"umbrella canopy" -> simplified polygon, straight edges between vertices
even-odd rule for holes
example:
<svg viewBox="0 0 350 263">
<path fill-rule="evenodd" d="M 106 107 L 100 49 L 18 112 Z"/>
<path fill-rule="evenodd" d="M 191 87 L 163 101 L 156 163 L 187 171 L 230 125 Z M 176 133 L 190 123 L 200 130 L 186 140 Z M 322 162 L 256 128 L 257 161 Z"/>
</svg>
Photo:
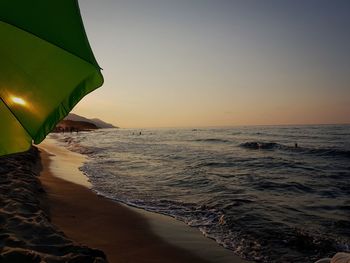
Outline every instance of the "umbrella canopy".
<svg viewBox="0 0 350 263">
<path fill-rule="evenodd" d="M 23 0 L 0 0 L 0 7 L 0 146 L 0 155 L 8 154 L 28 150 L 34 140 L 35 145 L 40 143 L 59 121 L 64 118 L 75 105 L 87 94 L 103 84 L 103 76 L 91 50 L 83 25 L 77 0 L 35 0 L 31 1 Z"/>
</svg>

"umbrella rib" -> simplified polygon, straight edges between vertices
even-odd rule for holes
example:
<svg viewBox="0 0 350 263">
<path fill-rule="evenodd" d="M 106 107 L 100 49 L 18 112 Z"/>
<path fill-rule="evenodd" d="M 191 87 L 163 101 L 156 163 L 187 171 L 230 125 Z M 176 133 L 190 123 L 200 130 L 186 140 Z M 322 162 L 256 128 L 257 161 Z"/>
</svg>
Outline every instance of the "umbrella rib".
<svg viewBox="0 0 350 263">
<path fill-rule="evenodd" d="M 6 103 L 0 95 L 0 99 L 6 107 L 11 113 L 18 122 L 27 133 L 31 138 L 31 134 L 27 129 L 18 118 L 16 115 Z"/>
<path fill-rule="evenodd" d="M 95 67 L 101 70 L 102 69 L 98 64 L 97 66 L 92 63 L 89 61 L 76 54 L 75 54 L 64 48 L 43 38 L 39 36 L 34 33 L 27 30 L 16 25 L 14 25 L 2 20 L 0 20 L 0 22 L 2 22 L 18 29 L 36 37 L 37 38 L 46 42 L 74 56 Z"/>
</svg>

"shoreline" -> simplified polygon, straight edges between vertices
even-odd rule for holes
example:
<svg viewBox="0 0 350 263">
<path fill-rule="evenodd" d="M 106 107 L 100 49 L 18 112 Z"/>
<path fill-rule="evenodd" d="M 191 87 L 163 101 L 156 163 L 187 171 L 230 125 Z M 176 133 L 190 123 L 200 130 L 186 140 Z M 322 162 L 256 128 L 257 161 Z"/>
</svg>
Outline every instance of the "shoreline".
<svg viewBox="0 0 350 263">
<path fill-rule="evenodd" d="M 40 178 L 48 197 L 52 223 L 75 241 L 91 247 L 99 249 L 105 252 L 110 262 L 193 262 L 240 263 L 247 262 L 234 255 L 232 251 L 223 248 L 214 241 L 205 237 L 198 231 L 170 217 L 150 212 L 122 204 L 98 195 L 92 191 L 86 178 L 78 169 L 82 164 L 84 157 L 79 158 L 79 154 L 70 151 L 54 144 L 54 140 L 49 139 L 44 143 L 40 145 L 42 163 L 43 169 Z M 68 160 L 68 167 L 62 167 L 62 161 L 66 165 Z"/>
</svg>

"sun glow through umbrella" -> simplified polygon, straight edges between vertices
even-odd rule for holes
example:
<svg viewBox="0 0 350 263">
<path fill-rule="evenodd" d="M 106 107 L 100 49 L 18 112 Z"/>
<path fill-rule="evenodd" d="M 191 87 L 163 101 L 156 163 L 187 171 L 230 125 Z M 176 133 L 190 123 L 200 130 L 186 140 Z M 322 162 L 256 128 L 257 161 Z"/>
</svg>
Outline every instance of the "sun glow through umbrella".
<svg viewBox="0 0 350 263">
<path fill-rule="evenodd" d="M 13 97 L 11 98 L 14 103 L 19 104 L 24 106 L 25 104 L 26 106 L 26 101 L 21 98 L 17 97 Z"/>
<path fill-rule="evenodd" d="M 103 77 L 89 44 L 83 25 L 77 0 L 54 0 L 50 1 L 42 0 L 27 1 L 19 0 L 1 0 L 0 5 L 0 33 L 1 37 L 0 46 L 0 156 L 27 150 L 33 142 L 39 144 L 60 120 L 64 118 L 70 111 L 83 97 L 103 84 Z"/>
</svg>

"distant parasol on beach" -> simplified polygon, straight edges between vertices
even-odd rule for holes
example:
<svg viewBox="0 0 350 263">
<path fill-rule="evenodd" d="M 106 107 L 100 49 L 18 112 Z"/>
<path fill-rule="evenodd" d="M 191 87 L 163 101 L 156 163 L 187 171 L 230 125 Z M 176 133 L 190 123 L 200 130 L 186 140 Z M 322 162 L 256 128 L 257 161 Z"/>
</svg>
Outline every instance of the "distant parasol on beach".
<svg viewBox="0 0 350 263">
<path fill-rule="evenodd" d="M 77 0 L 55 0 L 51 1 L 41 0 L 30 1 L 12 0 L 2 0 L 0 4 L 0 33 L 1 37 L 0 46 L 0 156 L 28 150 L 33 142 L 38 145 L 46 136 L 69 112 L 83 97 L 103 84 L 103 76 L 89 44 L 84 28 Z"/>
</svg>

